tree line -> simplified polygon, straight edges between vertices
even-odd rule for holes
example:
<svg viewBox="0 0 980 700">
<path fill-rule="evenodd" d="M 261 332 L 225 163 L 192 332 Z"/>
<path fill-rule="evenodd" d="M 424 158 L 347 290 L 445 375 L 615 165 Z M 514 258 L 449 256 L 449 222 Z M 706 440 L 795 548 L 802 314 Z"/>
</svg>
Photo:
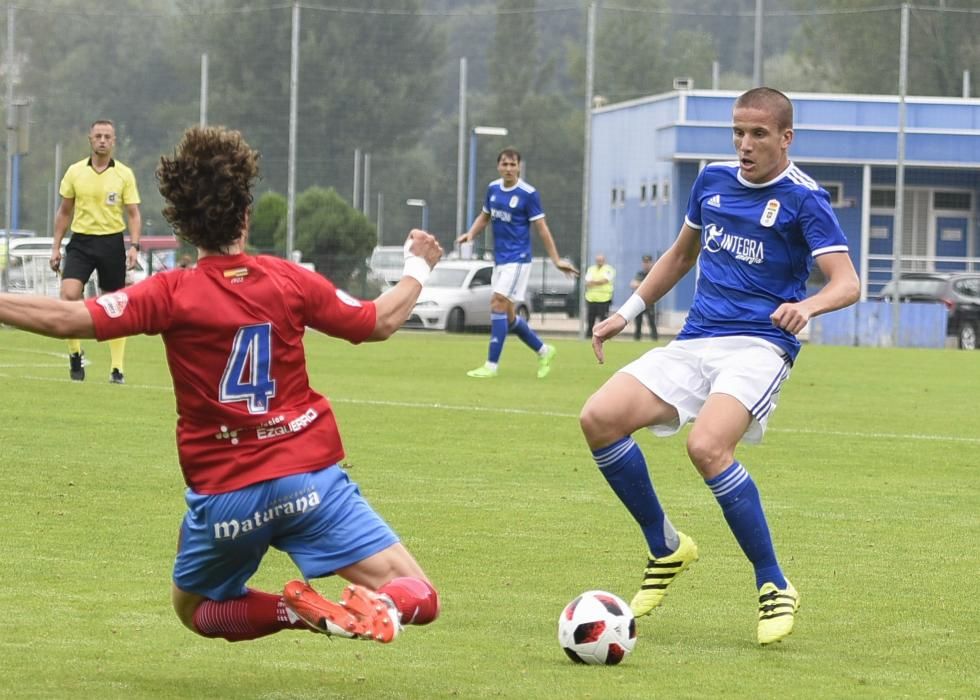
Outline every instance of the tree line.
<svg viewBox="0 0 980 700">
<path fill-rule="evenodd" d="M 350 7 L 310 0 L 300 5 L 297 152 L 297 244 L 307 258 L 326 261 L 333 255 L 364 259 L 375 242 L 395 243 L 418 219 L 418 211 L 403 205 L 406 198 L 425 198 L 430 207 L 430 228 L 449 246 L 456 234 L 459 58 L 467 57 L 467 123 L 507 126 L 508 137 L 478 141 L 477 202 L 494 174 L 494 155 L 499 148 L 514 144 L 527 159 L 527 178 L 539 189 L 561 252 L 576 257 L 581 224 L 587 2 L 548 0 L 373 0 Z M 15 9 L 15 96 L 31 99 L 31 152 L 21 160 L 21 227 L 47 232 L 55 204 L 55 145 L 60 143 L 63 169 L 89 152 L 85 134 L 92 120 L 108 117 L 117 123 L 117 156 L 137 171 L 148 234 L 165 232 L 152 173 L 161 153 L 169 152 L 183 130 L 201 119 L 201 56 L 207 54 L 207 121 L 239 128 L 262 155 L 259 195 L 285 196 L 288 162 L 292 9 L 290 3 L 225 0 L 118 0 L 101 9 L 87 9 L 67 0 L 37 0 Z M 755 0 L 679 0 L 629 0 L 598 4 L 594 92 L 609 104 L 670 91 L 675 77 L 692 77 L 696 88 L 744 89 L 751 86 Z M 763 44 L 765 82 L 782 90 L 892 94 L 897 90 L 900 5 L 874 0 L 826 0 L 817 11 L 805 0 L 765 0 Z M 959 96 L 965 70 L 980 65 L 976 37 L 980 19 L 970 0 L 926 0 L 913 6 L 909 94 Z M 283 250 L 281 201 L 252 220 L 281 217 L 252 235 L 263 248 Z M 355 148 L 371 157 L 368 196 L 353 209 Z M 975 92 L 980 71 L 974 70 L 967 86 Z"/>
</svg>

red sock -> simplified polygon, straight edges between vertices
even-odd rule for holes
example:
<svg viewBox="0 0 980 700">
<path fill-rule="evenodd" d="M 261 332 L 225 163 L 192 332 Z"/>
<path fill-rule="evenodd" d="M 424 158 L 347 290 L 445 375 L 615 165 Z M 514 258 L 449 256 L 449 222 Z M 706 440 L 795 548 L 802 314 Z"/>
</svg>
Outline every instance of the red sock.
<svg viewBox="0 0 980 700">
<path fill-rule="evenodd" d="M 409 624 L 424 625 L 436 619 L 440 611 L 440 603 L 437 591 L 427 582 L 421 579 L 409 577 L 400 577 L 394 579 L 378 589 L 378 593 L 386 594 L 393 600 L 400 613 L 402 624 Z"/>
<path fill-rule="evenodd" d="M 223 638 L 232 642 L 254 639 L 272 634 L 284 629 L 299 628 L 307 628 L 302 621 L 290 622 L 281 595 L 266 593 L 250 589 L 243 597 L 224 601 L 205 600 L 195 611 L 193 621 L 196 629 L 201 636 Z"/>
</svg>

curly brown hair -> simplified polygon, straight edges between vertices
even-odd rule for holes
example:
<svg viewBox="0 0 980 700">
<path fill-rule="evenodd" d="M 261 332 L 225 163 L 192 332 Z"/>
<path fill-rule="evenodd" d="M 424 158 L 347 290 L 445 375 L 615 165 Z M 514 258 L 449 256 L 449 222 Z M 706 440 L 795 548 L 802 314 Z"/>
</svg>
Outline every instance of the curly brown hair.
<svg viewBox="0 0 980 700">
<path fill-rule="evenodd" d="M 253 199 L 251 189 L 258 176 L 258 152 L 252 149 L 238 131 L 217 126 L 213 127 L 194 127 L 186 130 L 172 157 L 162 156 L 156 171 L 158 188 L 166 203 L 162 213 L 180 238 L 197 247 L 211 251 L 220 251 L 240 237 L 246 222 L 246 216 Z"/>
</svg>

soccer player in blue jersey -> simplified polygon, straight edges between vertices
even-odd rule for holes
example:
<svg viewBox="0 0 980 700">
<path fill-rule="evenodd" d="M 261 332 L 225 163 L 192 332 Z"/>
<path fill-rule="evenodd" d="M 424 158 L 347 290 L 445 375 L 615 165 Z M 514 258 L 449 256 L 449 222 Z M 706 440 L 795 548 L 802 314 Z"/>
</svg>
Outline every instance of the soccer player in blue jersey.
<svg viewBox="0 0 980 700">
<path fill-rule="evenodd" d="M 593 329 L 593 348 L 599 362 L 604 361 L 603 342 L 620 333 L 630 321 L 658 300 L 697 264 L 697 285 L 690 313 L 677 339 L 623 367 L 586 401 L 579 422 L 601 473 L 640 526 L 650 551 L 640 590 L 630 604 L 636 616 L 648 614 L 663 601 L 667 586 L 699 557 L 695 540 L 675 529 L 657 498 L 644 457 L 631 435 L 644 426 L 660 437 L 670 435 L 697 418 L 687 438 L 688 456 L 718 502 L 733 535 L 754 568 L 759 597 L 757 640 L 763 645 L 779 641 L 791 633 L 801 597 L 779 566 L 756 483 L 734 454 L 738 441 L 759 442 L 801 346 L 796 336 L 813 316 L 848 306 L 859 298 L 858 278 L 848 253 L 847 240 L 832 210 L 827 192 L 789 160 L 788 150 L 793 138 L 793 109 L 787 96 L 764 86 L 747 91 L 734 102 L 733 133 L 737 161 L 708 164 L 693 184 L 684 223 L 672 247 L 660 257 L 632 296 L 616 313 Z M 827 281 L 817 293 L 807 297 L 805 285 L 814 261 Z"/>
<path fill-rule="evenodd" d="M 531 271 L 531 245 L 530 228 L 533 223 L 549 257 L 555 266 L 567 274 L 577 275 L 578 271 L 572 263 L 560 258 L 552 235 L 548 227 L 537 190 L 519 177 L 521 156 L 515 149 L 506 148 L 497 155 L 497 170 L 501 177 L 489 184 L 482 210 L 466 233 L 458 237 L 457 243 L 471 242 L 491 222 L 494 239 L 495 264 L 492 279 L 493 294 L 491 300 L 491 336 L 486 364 L 468 372 L 468 376 L 476 378 L 492 378 L 497 376 L 499 360 L 508 334 L 513 332 L 538 355 L 537 377 L 542 380 L 549 374 L 556 351 L 554 347 L 543 343 L 526 322 L 515 314 L 515 303 L 524 300 Z"/>
</svg>

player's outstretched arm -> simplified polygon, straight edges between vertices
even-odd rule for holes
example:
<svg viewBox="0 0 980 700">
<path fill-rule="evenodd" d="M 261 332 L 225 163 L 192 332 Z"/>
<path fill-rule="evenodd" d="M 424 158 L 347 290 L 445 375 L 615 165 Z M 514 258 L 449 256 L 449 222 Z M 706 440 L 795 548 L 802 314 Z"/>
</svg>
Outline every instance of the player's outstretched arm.
<svg viewBox="0 0 980 700">
<path fill-rule="evenodd" d="M 490 217 L 486 212 L 481 211 L 467 232 L 459 236 L 455 241 L 457 243 L 464 243 L 472 241 L 477 236 L 484 231 L 486 226 L 490 223 Z"/>
<path fill-rule="evenodd" d="M 443 255 L 443 250 L 437 239 L 430 234 L 419 229 L 413 229 L 405 243 L 405 265 L 402 277 L 398 283 L 375 300 L 376 318 L 375 328 L 368 340 L 373 341 L 385 340 L 398 330 L 407 319 L 431 270 Z"/>
<path fill-rule="evenodd" d="M 91 316 L 83 301 L 64 301 L 50 297 L 33 295 L 9 294 L 0 294 L 0 323 L 9 325 L 38 334 L 58 338 L 95 338 L 95 331 Z"/>
<path fill-rule="evenodd" d="M 574 276 L 579 276 L 579 270 L 567 259 L 560 258 L 553 236 L 544 218 L 541 218 L 534 221 L 535 228 L 542 242 L 549 257 L 555 266 L 567 275 Z"/>
</svg>

